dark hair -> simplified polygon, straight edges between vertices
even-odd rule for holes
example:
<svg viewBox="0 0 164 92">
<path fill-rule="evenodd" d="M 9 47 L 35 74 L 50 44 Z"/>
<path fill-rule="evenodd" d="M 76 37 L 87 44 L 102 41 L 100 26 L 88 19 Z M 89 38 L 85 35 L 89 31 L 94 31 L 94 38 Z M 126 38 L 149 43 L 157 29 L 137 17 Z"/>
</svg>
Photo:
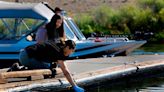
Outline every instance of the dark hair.
<svg viewBox="0 0 164 92">
<path fill-rule="evenodd" d="M 72 40 L 68 40 L 66 41 L 65 42 L 65 46 L 69 46 L 69 49 L 75 49 L 76 45 L 74 41 Z"/>
<path fill-rule="evenodd" d="M 62 24 L 58 29 L 56 29 L 56 23 L 58 19 L 62 19 L 62 17 L 60 15 L 56 14 L 51 18 L 51 20 L 46 26 L 48 38 L 50 40 L 51 38 L 51 40 L 55 38 L 55 36 L 54 32 L 57 30 L 59 31 L 59 36 L 61 37 L 65 36 L 62 34 L 64 34 L 63 23 Z"/>
<path fill-rule="evenodd" d="M 61 8 L 57 7 L 53 10 L 56 12 L 59 11 L 63 11 Z"/>
</svg>

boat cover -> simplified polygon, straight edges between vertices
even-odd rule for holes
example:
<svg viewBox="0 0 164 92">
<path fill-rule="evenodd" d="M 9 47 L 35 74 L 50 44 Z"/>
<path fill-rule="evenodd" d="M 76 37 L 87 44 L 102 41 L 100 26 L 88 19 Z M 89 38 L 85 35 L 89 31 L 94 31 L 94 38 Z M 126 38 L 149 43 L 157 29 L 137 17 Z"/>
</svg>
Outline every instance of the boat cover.
<svg viewBox="0 0 164 92">
<path fill-rule="evenodd" d="M 42 3 L 22 3 L 8 2 L 0 1 L 0 18 L 32 18 L 36 19 L 47 20 L 49 21 L 54 14 L 47 6 Z"/>
</svg>

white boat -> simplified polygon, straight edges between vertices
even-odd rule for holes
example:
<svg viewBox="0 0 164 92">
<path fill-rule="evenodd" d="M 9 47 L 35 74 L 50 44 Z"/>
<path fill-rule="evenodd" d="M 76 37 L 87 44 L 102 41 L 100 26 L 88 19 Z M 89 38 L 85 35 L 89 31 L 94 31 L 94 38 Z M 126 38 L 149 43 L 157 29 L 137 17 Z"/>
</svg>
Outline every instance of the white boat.
<svg viewBox="0 0 164 92">
<path fill-rule="evenodd" d="M 16 61 L 19 59 L 19 51 L 27 46 L 35 43 L 35 40 L 30 41 L 26 38 L 35 36 L 35 34 L 38 28 L 48 22 L 49 22 L 54 13 L 47 4 L 41 3 L 22 3 L 6 2 L 0 1 L 0 59 L 1 63 L 3 61 L 7 62 Z M 145 41 L 140 41 L 130 40 L 127 38 L 98 38 L 102 40 L 101 41 L 97 41 L 97 39 L 93 38 L 88 38 L 87 40 L 80 30 L 73 20 L 73 19 L 67 16 L 64 16 L 64 28 L 66 35 L 67 39 L 71 39 L 75 41 L 77 45 L 76 47 L 76 51 L 72 54 L 71 53 L 70 58 L 85 58 L 93 56 L 95 56 L 93 57 L 105 55 L 112 56 L 118 54 L 124 53 L 125 55 L 129 53 L 135 49 L 141 46 L 147 42 Z"/>
</svg>

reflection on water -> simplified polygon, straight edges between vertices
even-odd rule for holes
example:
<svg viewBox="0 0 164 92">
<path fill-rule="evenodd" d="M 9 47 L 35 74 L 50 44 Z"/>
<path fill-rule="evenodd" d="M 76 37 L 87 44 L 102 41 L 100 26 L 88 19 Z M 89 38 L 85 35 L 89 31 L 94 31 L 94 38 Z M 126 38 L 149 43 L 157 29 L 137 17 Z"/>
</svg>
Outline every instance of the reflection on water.
<svg viewBox="0 0 164 92">
<path fill-rule="evenodd" d="M 146 44 L 140 48 L 138 49 L 141 49 L 145 51 L 152 52 L 164 52 L 164 47 L 163 49 L 164 45 L 164 44 Z"/>
<path fill-rule="evenodd" d="M 108 84 L 96 87 L 88 90 L 87 92 L 164 92 L 164 76 L 158 76 L 158 77 L 143 79 L 137 80 L 139 81 L 131 82 L 126 82 L 119 85 L 108 86 Z"/>
<path fill-rule="evenodd" d="M 141 47 L 138 49 L 137 49 L 130 54 L 131 55 L 154 55 L 152 54 L 164 55 L 164 44 L 145 44 L 145 45 Z"/>
</svg>

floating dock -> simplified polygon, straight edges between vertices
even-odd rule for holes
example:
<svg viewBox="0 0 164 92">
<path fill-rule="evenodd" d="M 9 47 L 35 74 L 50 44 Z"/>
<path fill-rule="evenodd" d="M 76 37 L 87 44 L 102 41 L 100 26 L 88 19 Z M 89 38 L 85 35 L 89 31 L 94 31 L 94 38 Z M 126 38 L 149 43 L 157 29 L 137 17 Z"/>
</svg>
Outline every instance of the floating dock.
<svg viewBox="0 0 164 92">
<path fill-rule="evenodd" d="M 73 60 L 69 60 L 66 62 L 68 66 L 68 67 L 72 74 L 77 84 L 83 87 L 85 87 L 93 85 L 96 83 L 99 83 L 112 80 L 119 79 L 123 78 L 128 76 L 143 75 L 143 76 L 151 74 L 155 72 L 162 71 L 164 71 L 164 55 L 136 55 L 138 56 L 115 57 L 101 58 L 83 59 Z M 18 81 L 3 83 L 0 84 L 0 92 L 10 92 L 30 90 L 34 88 L 43 87 L 53 87 L 54 90 L 58 91 L 69 90 L 70 86 L 70 85 L 67 81 L 63 75 L 60 70 L 58 70 L 59 74 L 55 77 L 57 78 L 42 79 L 30 81 L 25 80 L 23 81 Z M 7 74 L 5 75 L 6 71 L 5 69 L 1 69 L 0 72 L 1 75 L 4 75 L 7 76 Z M 50 71 L 45 70 L 48 72 Z M 48 73 L 43 73 L 46 74 Z"/>
</svg>

